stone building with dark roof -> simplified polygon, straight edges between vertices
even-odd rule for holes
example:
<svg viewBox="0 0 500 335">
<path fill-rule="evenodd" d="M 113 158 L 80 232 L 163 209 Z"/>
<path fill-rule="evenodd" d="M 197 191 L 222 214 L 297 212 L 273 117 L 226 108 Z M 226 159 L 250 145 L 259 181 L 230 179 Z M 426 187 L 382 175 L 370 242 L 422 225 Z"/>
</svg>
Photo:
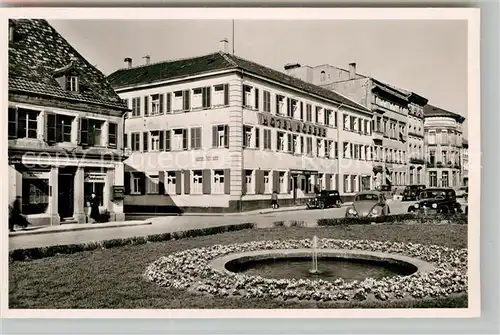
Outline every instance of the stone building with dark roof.
<svg viewBox="0 0 500 335">
<path fill-rule="evenodd" d="M 132 110 L 125 123 L 126 145 L 132 151 L 125 163 L 125 212 L 160 212 L 209 211 L 228 212 L 250 210 L 270 206 L 271 193 L 277 192 L 281 206 L 304 202 L 318 189 L 339 189 L 344 198 L 352 197 L 357 191 L 371 187 L 370 181 L 371 165 L 368 161 L 371 139 L 371 110 L 344 96 L 226 52 L 226 41 L 222 41 L 222 51 L 197 57 L 132 66 L 130 58 L 126 58 L 127 66 L 111 74 L 108 79 L 120 97 L 127 101 Z M 347 115 L 356 126 L 349 130 L 341 128 L 343 115 Z M 342 143 L 347 143 L 348 151 L 342 151 Z"/>
<path fill-rule="evenodd" d="M 429 187 L 448 187 L 457 188 L 463 185 L 462 175 L 463 173 L 462 165 L 463 143 L 463 123 L 465 119 L 463 116 L 432 105 L 425 105 L 424 112 L 425 121 L 424 125 L 425 131 L 425 139 L 427 154 L 427 176 L 426 180 Z"/>
<path fill-rule="evenodd" d="M 83 223 L 87 221 L 88 199 L 93 192 L 99 197 L 102 212 L 109 213 L 109 220 L 124 220 L 123 205 L 121 192 L 123 188 L 123 119 L 129 109 L 108 83 L 105 76 L 84 58 L 45 20 L 18 19 L 9 21 L 9 53 L 8 57 L 9 75 L 8 131 L 9 197 L 11 201 L 18 196 L 22 198 L 22 211 L 31 223 L 37 225 L 56 225 L 60 223 Z"/>
<path fill-rule="evenodd" d="M 285 67 L 289 74 L 330 90 L 339 92 L 368 108 L 373 112 L 372 126 L 373 130 L 373 140 L 371 144 L 373 151 L 373 171 L 372 176 L 377 186 L 389 185 L 401 191 L 406 184 L 423 184 L 425 175 L 424 146 L 423 107 L 428 103 L 427 99 L 413 92 L 395 86 L 358 72 L 355 63 L 350 63 L 349 68 L 345 69 L 328 64 L 313 66 L 296 64 L 293 68 Z M 344 127 L 351 127 L 349 120 L 344 120 Z"/>
</svg>

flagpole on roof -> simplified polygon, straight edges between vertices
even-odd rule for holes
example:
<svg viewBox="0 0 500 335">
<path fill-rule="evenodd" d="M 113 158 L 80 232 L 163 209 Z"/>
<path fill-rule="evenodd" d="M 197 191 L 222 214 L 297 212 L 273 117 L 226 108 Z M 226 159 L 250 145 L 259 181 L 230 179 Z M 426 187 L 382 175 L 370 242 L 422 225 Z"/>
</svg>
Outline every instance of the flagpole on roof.
<svg viewBox="0 0 500 335">
<path fill-rule="evenodd" d="M 234 52 L 235 48 L 235 36 L 234 38 L 235 25 L 234 27 L 235 22 L 233 18 L 232 23 L 232 53 L 234 56 L 235 50 Z"/>
</svg>

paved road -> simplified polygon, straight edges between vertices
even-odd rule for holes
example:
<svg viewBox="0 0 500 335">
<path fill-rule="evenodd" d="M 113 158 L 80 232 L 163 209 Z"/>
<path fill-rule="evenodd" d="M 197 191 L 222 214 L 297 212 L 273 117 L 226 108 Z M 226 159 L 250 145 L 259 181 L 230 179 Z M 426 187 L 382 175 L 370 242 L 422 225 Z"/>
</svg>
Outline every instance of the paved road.
<svg viewBox="0 0 500 335">
<path fill-rule="evenodd" d="M 13 236 L 9 238 L 9 250 L 44 246 L 73 244 L 80 243 L 117 238 L 124 238 L 136 236 L 140 236 L 193 229 L 203 227 L 209 227 L 249 222 L 256 223 L 263 226 L 267 226 L 273 222 L 282 220 L 287 221 L 292 220 L 314 222 L 320 218 L 335 218 L 344 217 L 346 209 L 346 207 L 321 210 L 303 210 L 287 212 L 280 212 L 260 214 L 224 216 L 179 216 L 157 217 L 151 218 L 152 225 L 143 226 L 123 227 L 75 231 L 51 233 L 36 235 L 24 235 Z M 408 206 L 413 202 L 404 202 L 396 201 L 390 204 L 391 214 L 398 214 L 406 213 Z"/>
</svg>

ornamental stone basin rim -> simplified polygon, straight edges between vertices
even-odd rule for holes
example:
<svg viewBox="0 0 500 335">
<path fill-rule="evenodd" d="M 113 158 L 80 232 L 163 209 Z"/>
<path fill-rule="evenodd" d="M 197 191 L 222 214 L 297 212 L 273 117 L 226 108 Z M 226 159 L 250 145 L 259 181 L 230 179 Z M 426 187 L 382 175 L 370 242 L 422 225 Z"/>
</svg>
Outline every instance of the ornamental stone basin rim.
<svg viewBox="0 0 500 335">
<path fill-rule="evenodd" d="M 397 264 L 401 264 L 415 267 L 417 272 L 424 273 L 429 272 L 435 269 L 434 265 L 417 258 L 410 257 L 398 254 L 394 254 L 370 251 L 343 249 L 328 249 L 316 249 L 318 258 L 334 258 L 348 260 L 369 260 Z M 242 262 L 255 261 L 269 259 L 282 259 L 300 257 L 311 259 L 313 250 L 311 249 L 304 248 L 300 249 L 282 249 L 260 250 L 236 253 L 226 255 L 213 259 L 209 264 L 212 269 L 228 274 L 235 274 L 226 269 L 226 264 L 237 260 Z"/>
</svg>

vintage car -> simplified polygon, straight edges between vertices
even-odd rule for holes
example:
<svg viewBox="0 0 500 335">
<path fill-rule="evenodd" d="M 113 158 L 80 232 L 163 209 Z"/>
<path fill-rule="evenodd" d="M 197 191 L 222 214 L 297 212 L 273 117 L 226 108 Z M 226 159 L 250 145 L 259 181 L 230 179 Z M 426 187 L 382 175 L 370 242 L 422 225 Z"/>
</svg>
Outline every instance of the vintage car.
<svg viewBox="0 0 500 335">
<path fill-rule="evenodd" d="M 316 193 L 315 197 L 310 199 L 306 204 L 308 209 L 313 209 L 317 208 L 322 209 L 330 207 L 335 207 L 340 208 L 342 203 L 339 192 L 337 190 L 333 190 L 327 191 L 326 190 Z"/>
<path fill-rule="evenodd" d="M 345 214 L 346 218 L 376 217 L 383 216 L 390 214 L 390 209 L 386 201 L 386 197 L 382 192 L 378 191 L 362 191 L 355 196 L 352 206 L 348 207 Z"/>
<path fill-rule="evenodd" d="M 406 186 L 403 192 L 403 193 L 402 201 L 415 201 L 418 199 L 418 195 L 420 191 L 426 188 L 425 185 L 409 185 L 407 186 Z"/>
<path fill-rule="evenodd" d="M 457 202 L 456 198 L 456 194 L 454 190 L 450 188 L 430 188 L 423 190 L 419 193 L 418 200 L 415 204 L 409 206 L 408 212 L 414 212 L 427 214 L 440 213 L 447 213 L 462 212 L 461 205 Z"/>
<path fill-rule="evenodd" d="M 459 198 L 464 198 L 466 202 L 467 201 L 468 193 L 468 187 L 466 186 L 462 186 L 456 190 L 456 197 Z"/>
</svg>

